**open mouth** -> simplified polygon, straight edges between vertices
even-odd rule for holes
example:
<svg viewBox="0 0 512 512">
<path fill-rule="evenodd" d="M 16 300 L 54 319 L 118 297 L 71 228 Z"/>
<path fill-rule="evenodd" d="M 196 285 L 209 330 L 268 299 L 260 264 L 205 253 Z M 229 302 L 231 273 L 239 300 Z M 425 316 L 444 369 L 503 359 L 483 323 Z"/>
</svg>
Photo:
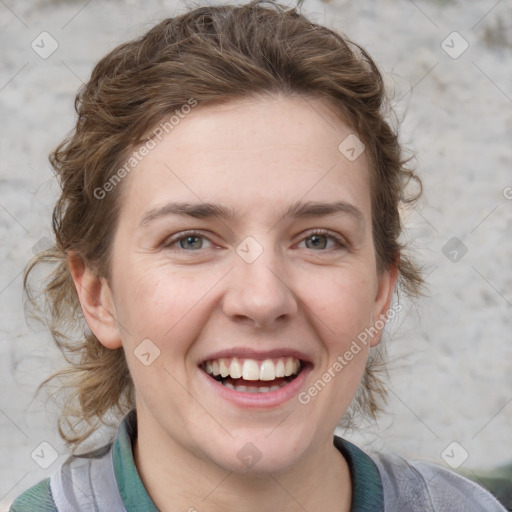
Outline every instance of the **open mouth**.
<svg viewBox="0 0 512 512">
<path fill-rule="evenodd" d="M 267 393 L 281 389 L 296 378 L 304 369 L 308 363 L 293 357 L 284 357 L 261 360 L 231 357 L 208 360 L 202 363 L 200 367 L 212 378 L 231 390 L 249 393 Z"/>
</svg>

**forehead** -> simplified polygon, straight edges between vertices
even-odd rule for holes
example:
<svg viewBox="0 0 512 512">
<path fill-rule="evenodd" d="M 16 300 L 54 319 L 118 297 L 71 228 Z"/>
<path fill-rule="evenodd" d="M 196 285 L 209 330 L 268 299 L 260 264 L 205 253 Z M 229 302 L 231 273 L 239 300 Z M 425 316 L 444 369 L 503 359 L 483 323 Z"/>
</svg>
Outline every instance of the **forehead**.
<svg viewBox="0 0 512 512">
<path fill-rule="evenodd" d="M 356 159 L 347 158 L 345 141 L 355 137 L 353 131 L 334 114 L 331 106 L 319 98 L 277 96 L 258 99 L 242 99 L 223 104 L 195 107 L 159 140 L 153 138 L 154 145 L 130 174 L 125 185 L 122 210 L 133 210 L 161 204 L 175 197 L 185 201 L 223 203 L 237 210 L 275 206 L 296 201 L 342 200 L 360 203 L 359 208 L 369 216 L 369 175 L 368 162 L 363 151 Z"/>
</svg>

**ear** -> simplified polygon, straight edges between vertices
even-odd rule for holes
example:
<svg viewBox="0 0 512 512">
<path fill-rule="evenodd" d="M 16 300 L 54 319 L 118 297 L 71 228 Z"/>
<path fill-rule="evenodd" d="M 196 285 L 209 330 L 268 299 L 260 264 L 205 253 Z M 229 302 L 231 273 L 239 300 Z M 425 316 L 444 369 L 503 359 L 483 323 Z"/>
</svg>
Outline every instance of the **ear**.
<svg viewBox="0 0 512 512">
<path fill-rule="evenodd" d="M 370 346 L 376 346 L 380 341 L 395 288 L 398 276 L 398 265 L 399 257 L 396 261 L 389 265 L 378 277 L 378 282 L 375 299 L 372 312 L 372 324 L 370 328 L 375 334 L 371 337 Z"/>
<path fill-rule="evenodd" d="M 88 267 L 81 256 L 73 253 L 68 253 L 68 266 L 74 282 L 86 322 L 91 330 L 97 338 L 106 348 L 115 349 L 122 346 L 122 342 L 116 318 L 116 314 L 111 290 L 105 278 L 98 276 L 94 270 Z"/>
</svg>

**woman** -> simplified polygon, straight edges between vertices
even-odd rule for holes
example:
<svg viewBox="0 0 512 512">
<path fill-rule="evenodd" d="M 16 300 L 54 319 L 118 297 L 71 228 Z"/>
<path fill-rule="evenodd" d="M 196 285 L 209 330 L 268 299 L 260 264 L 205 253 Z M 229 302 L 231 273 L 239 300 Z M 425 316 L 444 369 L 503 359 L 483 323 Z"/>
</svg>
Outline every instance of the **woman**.
<svg viewBox="0 0 512 512">
<path fill-rule="evenodd" d="M 419 182 L 402 157 L 396 132 L 385 118 L 386 100 L 381 75 L 370 57 L 357 45 L 277 3 L 270 7 L 255 1 L 243 6 L 203 7 L 160 23 L 139 39 L 120 46 L 100 61 L 77 97 L 77 128 L 50 156 L 63 190 L 53 213 L 57 247 L 40 255 L 28 268 L 25 283 L 33 267 L 44 260 L 57 263 L 46 290 L 52 332 L 60 347 L 75 354 L 69 387 L 73 391 L 60 419 L 59 432 L 75 451 L 116 408 L 124 417 L 113 442 L 86 454 L 72 456 L 54 475 L 19 496 L 10 510 L 211 511 L 249 510 L 368 511 L 391 510 L 504 511 L 490 494 L 462 477 L 429 463 L 409 463 L 397 457 L 366 453 L 333 433 L 338 424 L 353 425 L 353 412 L 375 417 L 386 390 L 377 370 L 383 361 L 378 346 L 386 319 L 401 309 L 394 293 L 419 294 L 421 275 L 398 241 L 401 231 L 399 209 L 412 200 L 404 189 L 411 180 Z M 82 319 L 87 323 L 84 334 L 75 335 Z"/>
</svg>

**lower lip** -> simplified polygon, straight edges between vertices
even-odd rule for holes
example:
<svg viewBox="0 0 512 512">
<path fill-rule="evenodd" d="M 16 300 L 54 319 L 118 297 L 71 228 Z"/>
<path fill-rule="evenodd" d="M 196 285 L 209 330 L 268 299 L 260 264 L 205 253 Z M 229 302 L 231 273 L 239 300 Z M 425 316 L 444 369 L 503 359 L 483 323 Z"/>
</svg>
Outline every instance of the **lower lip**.
<svg viewBox="0 0 512 512">
<path fill-rule="evenodd" d="M 200 369 L 201 378 L 206 379 L 207 383 L 223 398 L 233 403 L 238 406 L 248 408 L 269 408 L 279 406 L 296 397 L 304 383 L 308 373 L 312 369 L 311 365 L 307 365 L 300 373 L 297 377 L 278 390 L 259 393 L 252 393 L 232 390 L 213 378 L 209 377 L 207 373 Z"/>
</svg>

